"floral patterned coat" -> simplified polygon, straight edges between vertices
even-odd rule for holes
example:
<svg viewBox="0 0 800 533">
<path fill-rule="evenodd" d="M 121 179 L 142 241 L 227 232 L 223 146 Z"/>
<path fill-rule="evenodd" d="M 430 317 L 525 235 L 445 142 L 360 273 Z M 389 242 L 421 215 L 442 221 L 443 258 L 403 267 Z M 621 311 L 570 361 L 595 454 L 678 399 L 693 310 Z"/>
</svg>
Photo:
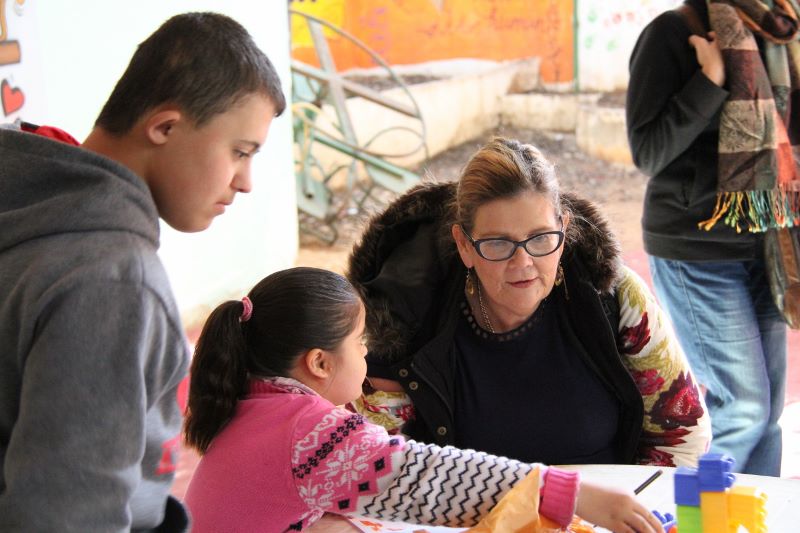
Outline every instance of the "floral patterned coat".
<svg viewBox="0 0 800 533">
<path fill-rule="evenodd" d="M 405 392 L 389 393 L 365 387 L 364 395 L 354 407 L 371 421 L 420 441 L 453 444 L 454 335 L 466 272 L 449 237 L 447 209 L 456 185 L 424 185 L 412 190 L 371 221 L 363 237 L 351 255 L 348 276 L 365 300 L 370 353 L 368 375 L 400 382 Z M 619 247 L 605 220 L 592 203 L 571 195 L 563 195 L 564 206 L 573 212 L 562 260 L 569 299 L 565 312 L 570 328 L 586 352 L 589 366 L 612 388 L 620 403 L 619 462 L 670 466 L 693 465 L 708 448 L 711 435 L 710 421 L 701 394 L 669 321 L 642 279 L 619 261 Z"/>
</svg>

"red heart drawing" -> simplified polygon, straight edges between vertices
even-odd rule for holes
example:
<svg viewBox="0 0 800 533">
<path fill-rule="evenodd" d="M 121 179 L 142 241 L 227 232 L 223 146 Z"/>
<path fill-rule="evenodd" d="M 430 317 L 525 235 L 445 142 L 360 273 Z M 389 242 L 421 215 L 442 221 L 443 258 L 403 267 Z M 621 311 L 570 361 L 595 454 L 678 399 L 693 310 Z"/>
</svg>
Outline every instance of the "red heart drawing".
<svg viewBox="0 0 800 533">
<path fill-rule="evenodd" d="M 21 89 L 16 89 L 11 87 L 7 80 L 4 79 L 0 85 L 0 100 L 2 100 L 2 106 L 5 117 L 19 110 L 24 105 L 25 97 Z"/>
</svg>

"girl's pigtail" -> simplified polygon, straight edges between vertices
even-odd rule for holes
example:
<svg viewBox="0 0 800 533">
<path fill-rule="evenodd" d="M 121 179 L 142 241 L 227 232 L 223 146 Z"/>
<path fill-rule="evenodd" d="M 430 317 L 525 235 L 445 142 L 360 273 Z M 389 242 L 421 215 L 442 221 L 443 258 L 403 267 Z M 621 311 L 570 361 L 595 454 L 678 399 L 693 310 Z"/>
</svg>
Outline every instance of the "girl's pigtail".
<svg viewBox="0 0 800 533">
<path fill-rule="evenodd" d="M 186 443 L 197 450 L 200 454 L 204 454 L 213 439 L 233 417 L 237 403 L 246 392 L 247 378 L 247 345 L 243 331 L 249 324 L 240 321 L 243 309 L 243 301 L 229 301 L 217 307 L 209 317 L 205 324 L 196 346 L 191 366 L 189 396 L 187 411 L 184 423 L 184 435 Z"/>
</svg>

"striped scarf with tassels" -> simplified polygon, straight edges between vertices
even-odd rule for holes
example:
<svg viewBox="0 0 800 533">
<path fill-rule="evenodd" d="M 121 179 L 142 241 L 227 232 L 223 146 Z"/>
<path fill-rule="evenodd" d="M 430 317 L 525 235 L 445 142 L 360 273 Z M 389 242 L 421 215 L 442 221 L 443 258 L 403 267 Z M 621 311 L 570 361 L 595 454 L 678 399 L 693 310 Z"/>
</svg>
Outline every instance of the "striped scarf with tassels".
<svg viewBox="0 0 800 533">
<path fill-rule="evenodd" d="M 730 95 L 722 108 L 719 131 L 718 192 L 715 210 L 710 219 L 698 223 L 701 229 L 709 230 L 720 220 L 739 231 L 763 232 L 770 228 L 800 226 L 800 43 L 798 39 L 798 0 L 709 0 L 709 20 L 722 52 Z M 759 52 L 754 32 L 764 39 L 764 62 Z"/>
</svg>

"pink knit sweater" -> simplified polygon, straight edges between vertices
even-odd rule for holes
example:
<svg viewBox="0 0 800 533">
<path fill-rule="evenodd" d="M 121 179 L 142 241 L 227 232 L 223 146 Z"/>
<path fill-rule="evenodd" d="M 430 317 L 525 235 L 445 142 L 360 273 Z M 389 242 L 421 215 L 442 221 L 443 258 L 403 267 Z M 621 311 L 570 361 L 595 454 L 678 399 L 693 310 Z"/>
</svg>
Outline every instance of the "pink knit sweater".
<svg viewBox="0 0 800 533">
<path fill-rule="evenodd" d="M 532 470 L 533 465 L 474 451 L 422 444 L 387 434 L 382 427 L 368 423 L 359 415 L 335 406 L 300 383 L 286 377 L 251 382 L 249 395 L 239 402 L 234 418 L 214 440 L 195 471 L 186 495 L 186 503 L 192 514 L 192 532 L 279 532 L 304 530 L 326 512 L 361 514 L 378 518 L 436 525 L 469 526 L 476 524 L 510 488 Z M 543 474 L 547 469 L 539 464 L 544 481 L 542 509 L 551 509 L 549 516 L 565 525 L 571 519 L 577 487 L 575 477 Z"/>
</svg>

